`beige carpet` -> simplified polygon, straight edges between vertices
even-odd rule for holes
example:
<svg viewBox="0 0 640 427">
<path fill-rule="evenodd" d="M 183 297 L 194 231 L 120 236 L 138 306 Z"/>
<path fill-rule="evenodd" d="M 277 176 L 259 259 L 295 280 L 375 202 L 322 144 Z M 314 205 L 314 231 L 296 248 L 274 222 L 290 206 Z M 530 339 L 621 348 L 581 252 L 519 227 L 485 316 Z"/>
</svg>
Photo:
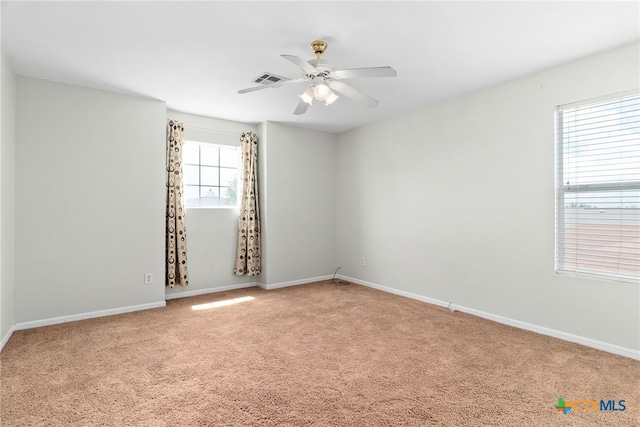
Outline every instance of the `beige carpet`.
<svg viewBox="0 0 640 427">
<path fill-rule="evenodd" d="M 357 285 L 323 282 L 269 291 L 253 288 L 169 301 L 164 308 L 15 332 L 0 355 L 1 367 L 0 425 L 5 426 L 493 426 L 640 426 L 640 362 L 550 338 Z M 571 411 L 566 415 L 554 408 L 560 396 L 569 401 L 580 399 L 625 399 L 626 411 Z M 191 306 L 250 296 L 256 299 L 194 311 Z"/>
</svg>

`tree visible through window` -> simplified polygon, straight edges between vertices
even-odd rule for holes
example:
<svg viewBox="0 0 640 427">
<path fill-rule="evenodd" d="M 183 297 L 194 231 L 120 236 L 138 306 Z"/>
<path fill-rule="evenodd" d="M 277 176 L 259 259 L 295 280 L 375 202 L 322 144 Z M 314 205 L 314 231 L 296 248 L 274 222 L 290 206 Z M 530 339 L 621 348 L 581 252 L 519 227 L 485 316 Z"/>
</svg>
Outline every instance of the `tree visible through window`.
<svg viewBox="0 0 640 427">
<path fill-rule="evenodd" d="M 611 277 L 636 281 L 640 278 L 640 97 L 634 93 L 556 107 L 556 270 L 561 271 Z"/>
<path fill-rule="evenodd" d="M 237 147 L 217 145 L 190 141 L 185 141 L 183 147 L 183 176 L 185 200 L 185 207 L 238 207 L 238 181 L 239 151 Z"/>
</svg>

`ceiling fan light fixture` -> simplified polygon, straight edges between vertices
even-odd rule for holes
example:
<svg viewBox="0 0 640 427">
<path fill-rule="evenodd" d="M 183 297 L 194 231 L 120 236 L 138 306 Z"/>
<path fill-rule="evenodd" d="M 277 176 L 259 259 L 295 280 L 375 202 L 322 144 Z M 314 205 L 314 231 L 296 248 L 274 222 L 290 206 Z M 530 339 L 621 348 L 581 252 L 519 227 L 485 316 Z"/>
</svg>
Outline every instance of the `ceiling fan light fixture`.
<svg viewBox="0 0 640 427">
<path fill-rule="evenodd" d="M 320 101 L 325 101 L 328 97 L 332 95 L 333 93 L 329 87 L 325 84 L 324 83 L 320 83 L 314 86 L 313 93 L 314 98 Z"/>
<path fill-rule="evenodd" d="M 325 106 L 327 106 L 331 104 L 336 101 L 339 97 L 338 95 L 337 95 L 332 91 L 325 101 Z"/>
<path fill-rule="evenodd" d="M 304 93 L 298 96 L 303 100 L 303 101 L 310 105 L 312 105 L 313 100 L 314 96 L 314 91 L 312 87 L 311 86 L 306 89 Z"/>
</svg>

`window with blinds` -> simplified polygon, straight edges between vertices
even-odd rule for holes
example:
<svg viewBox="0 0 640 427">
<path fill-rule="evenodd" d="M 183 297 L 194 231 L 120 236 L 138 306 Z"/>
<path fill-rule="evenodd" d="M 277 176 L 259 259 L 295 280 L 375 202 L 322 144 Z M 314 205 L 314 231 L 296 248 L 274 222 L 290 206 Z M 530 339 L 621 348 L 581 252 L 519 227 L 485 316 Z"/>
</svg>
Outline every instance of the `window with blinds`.
<svg viewBox="0 0 640 427">
<path fill-rule="evenodd" d="M 611 97 L 556 107 L 556 271 L 605 277 L 636 282 L 640 279 L 640 97 L 637 92 L 616 95 Z"/>
</svg>

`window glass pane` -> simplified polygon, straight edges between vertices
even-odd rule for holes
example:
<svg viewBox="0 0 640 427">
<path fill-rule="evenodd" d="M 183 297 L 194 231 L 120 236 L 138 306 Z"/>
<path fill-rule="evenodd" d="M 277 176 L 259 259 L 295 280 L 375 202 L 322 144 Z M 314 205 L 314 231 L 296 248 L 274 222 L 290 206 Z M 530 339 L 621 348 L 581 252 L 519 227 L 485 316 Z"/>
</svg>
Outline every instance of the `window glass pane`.
<svg viewBox="0 0 640 427">
<path fill-rule="evenodd" d="M 194 186 L 184 185 L 184 191 L 185 207 L 199 207 L 199 186 Z"/>
<path fill-rule="evenodd" d="M 233 186 L 233 187 L 237 186 L 237 169 L 221 168 L 220 171 L 220 185 L 223 186 Z"/>
<path fill-rule="evenodd" d="M 239 150 L 234 147 L 220 147 L 220 166 L 227 167 L 232 167 L 237 168 L 239 161 Z"/>
<path fill-rule="evenodd" d="M 218 187 L 207 187 L 203 186 L 200 193 L 201 197 L 200 205 L 203 207 L 220 206 L 219 197 L 219 191 Z"/>
<path fill-rule="evenodd" d="M 182 156 L 183 164 L 195 164 L 195 165 L 199 164 L 199 144 L 187 142 L 184 142 Z"/>
<path fill-rule="evenodd" d="M 191 165 L 183 165 L 183 183 L 186 185 L 199 185 L 199 167 Z"/>
<path fill-rule="evenodd" d="M 219 160 L 218 153 L 219 147 L 217 146 L 207 144 L 203 144 L 199 147 L 201 147 L 201 165 L 213 166 L 217 166 Z"/>
<path fill-rule="evenodd" d="M 638 127 L 638 98 L 629 98 L 620 102 L 609 100 L 567 110 L 562 112 L 563 171 L 567 181 L 573 185 L 640 181 L 640 172 L 636 166 L 640 160 L 640 127 Z"/>
<path fill-rule="evenodd" d="M 205 166 L 201 166 L 201 185 L 214 186 L 219 185 L 219 168 L 215 167 Z"/>
<path fill-rule="evenodd" d="M 238 202 L 238 191 L 237 187 L 221 187 L 221 204 L 225 206 L 237 206 Z"/>
</svg>

